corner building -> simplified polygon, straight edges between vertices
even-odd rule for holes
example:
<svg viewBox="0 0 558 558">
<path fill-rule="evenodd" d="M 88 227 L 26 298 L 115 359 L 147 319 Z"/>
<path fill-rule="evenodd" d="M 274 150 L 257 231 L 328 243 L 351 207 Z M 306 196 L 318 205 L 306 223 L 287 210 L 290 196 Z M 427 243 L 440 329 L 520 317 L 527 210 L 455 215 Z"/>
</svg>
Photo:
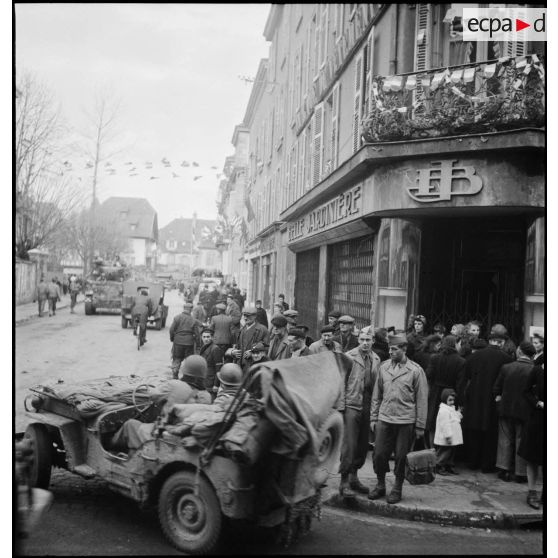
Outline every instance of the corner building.
<svg viewBox="0 0 558 558">
<path fill-rule="evenodd" d="M 462 41 L 460 4 L 273 4 L 263 33 L 271 43 L 269 57 L 258 71 L 258 128 L 250 127 L 249 196 L 256 201 L 261 225 L 252 222 L 246 256 L 253 250 L 251 283 L 269 294 L 263 299 L 271 303 L 277 292 L 284 292 L 315 337 L 332 309 L 355 316 L 358 328 L 367 325 L 405 327 L 409 314 L 421 312 L 432 324 L 440 320 L 448 329 L 454 323 L 480 319 L 485 329 L 497 321 L 505 324 L 515 340 L 528 339 L 532 326 L 544 327 L 545 211 L 545 51 L 542 43 Z M 262 298 L 260 291 L 251 291 L 252 298 Z"/>
</svg>

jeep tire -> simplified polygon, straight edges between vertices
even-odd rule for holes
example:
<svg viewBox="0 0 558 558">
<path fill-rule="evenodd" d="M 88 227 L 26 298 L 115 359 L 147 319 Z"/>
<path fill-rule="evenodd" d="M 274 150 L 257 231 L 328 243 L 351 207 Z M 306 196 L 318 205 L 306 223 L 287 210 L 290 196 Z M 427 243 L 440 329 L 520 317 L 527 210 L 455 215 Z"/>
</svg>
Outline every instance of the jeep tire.
<svg viewBox="0 0 558 558">
<path fill-rule="evenodd" d="M 52 439 L 48 430 L 44 424 L 37 423 L 33 423 L 27 426 L 24 437 L 30 440 L 33 451 L 33 456 L 29 480 L 31 487 L 38 488 L 47 489 L 49 485 L 51 476 L 53 448 Z"/>
<path fill-rule="evenodd" d="M 212 486 L 203 476 L 199 476 L 199 488 L 198 495 L 195 494 L 195 486 L 196 474 L 191 471 L 180 471 L 170 476 L 164 483 L 159 495 L 158 512 L 160 524 L 163 532 L 167 538 L 178 550 L 190 554 L 209 554 L 215 551 L 221 534 L 222 524 L 222 517 L 219 501 Z"/>
</svg>

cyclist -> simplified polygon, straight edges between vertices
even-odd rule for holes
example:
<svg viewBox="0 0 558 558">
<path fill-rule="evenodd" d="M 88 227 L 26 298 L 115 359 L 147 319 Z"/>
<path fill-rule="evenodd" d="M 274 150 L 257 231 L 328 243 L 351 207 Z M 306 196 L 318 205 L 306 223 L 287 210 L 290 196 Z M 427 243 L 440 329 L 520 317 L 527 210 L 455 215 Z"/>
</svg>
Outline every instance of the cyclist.
<svg viewBox="0 0 558 558">
<path fill-rule="evenodd" d="M 153 303 L 145 287 L 138 287 L 137 294 L 134 299 L 131 309 L 132 319 L 134 324 L 139 320 L 140 330 L 140 345 L 143 345 L 146 341 L 146 329 L 148 316 L 153 314 Z M 135 325 L 133 334 L 136 335 Z"/>
</svg>

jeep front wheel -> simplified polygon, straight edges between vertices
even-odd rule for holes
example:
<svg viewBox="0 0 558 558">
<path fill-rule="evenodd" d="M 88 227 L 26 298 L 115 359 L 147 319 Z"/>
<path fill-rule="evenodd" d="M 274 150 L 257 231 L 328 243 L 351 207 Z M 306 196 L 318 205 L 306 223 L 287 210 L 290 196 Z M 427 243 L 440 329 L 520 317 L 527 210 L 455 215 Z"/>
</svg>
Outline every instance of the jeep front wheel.
<svg viewBox="0 0 558 558">
<path fill-rule="evenodd" d="M 53 448 L 51 436 L 44 424 L 34 423 L 27 426 L 24 437 L 30 441 L 32 450 L 32 463 L 29 476 L 29 482 L 32 487 L 47 489 L 49 485 L 51 476 Z"/>
<path fill-rule="evenodd" d="M 88 301 L 86 301 L 84 306 L 86 315 L 93 315 L 95 311 L 92 302 Z"/>
<path fill-rule="evenodd" d="M 185 471 L 180 471 L 169 477 L 164 483 L 159 496 L 158 510 L 160 523 L 164 534 L 177 549 L 188 554 L 209 554 L 215 550 L 221 533 L 222 519 L 219 502 L 214 490 L 207 480 L 200 476 L 198 490 L 196 495 L 195 483 L 196 477 L 195 472 Z"/>
</svg>

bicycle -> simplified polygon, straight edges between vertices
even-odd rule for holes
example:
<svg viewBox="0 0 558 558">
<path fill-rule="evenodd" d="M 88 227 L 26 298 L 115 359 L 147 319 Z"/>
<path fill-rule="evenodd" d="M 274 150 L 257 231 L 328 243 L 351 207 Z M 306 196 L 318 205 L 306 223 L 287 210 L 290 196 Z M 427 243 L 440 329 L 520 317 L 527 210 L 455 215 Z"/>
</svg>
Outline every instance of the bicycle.
<svg viewBox="0 0 558 558">
<path fill-rule="evenodd" d="M 136 316 L 134 319 L 134 328 L 133 333 L 136 337 L 137 341 L 137 350 L 139 351 L 142 344 L 141 341 L 141 329 L 139 317 Z"/>
</svg>

